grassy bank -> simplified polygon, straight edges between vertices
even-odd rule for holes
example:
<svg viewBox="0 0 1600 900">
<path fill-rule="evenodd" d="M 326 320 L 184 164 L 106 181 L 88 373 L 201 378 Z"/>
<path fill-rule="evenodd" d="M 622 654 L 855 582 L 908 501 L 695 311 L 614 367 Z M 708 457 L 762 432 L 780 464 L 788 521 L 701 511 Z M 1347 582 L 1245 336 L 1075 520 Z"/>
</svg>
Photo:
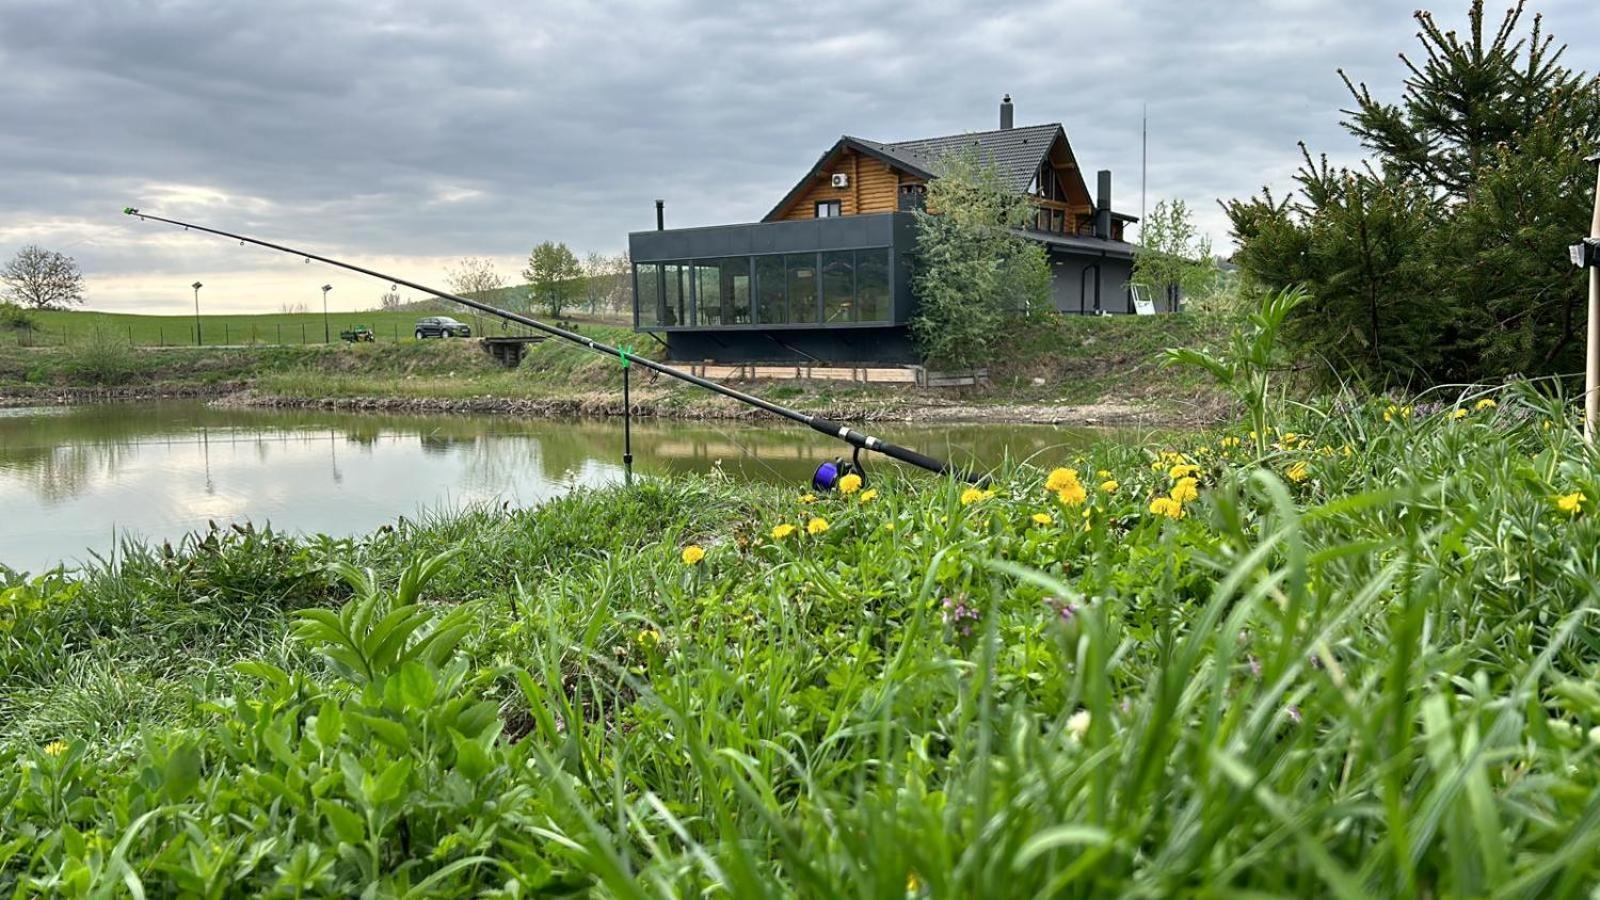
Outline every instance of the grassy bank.
<svg viewBox="0 0 1600 900">
<path fill-rule="evenodd" d="M 167 548 L 131 548 L 112 567 L 9 585 L 0 603 L 0 889 L 79 895 L 137 886 L 152 894 L 507 896 L 588 891 L 601 895 L 864 896 L 1586 896 L 1600 878 L 1600 646 L 1591 638 L 1600 582 L 1597 462 L 1558 405 L 1516 389 L 1427 410 L 1354 403 L 1295 412 L 1260 457 L 1237 430 L 1147 448 L 1111 445 L 998 473 L 988 492 L 930 478 L 890 479 L 843 497 L 690 479 L 574 496 L 541 509 L 408 522 L 353 542 L 222 531 Z"/>
<path fill-rule="evenodd" d="M 32 349 L 0 346 L 0 396 L 23 400 L 85 389 L 140 392 L 253 391 L 257 397 L 296 402 L 410 401 L 427 402 L 561 401 L 596 410 L 620 405 L 620 373 L 615 361 L 555 340 L 534 347 L 516 372 L 500 368 L 472 342 L 438 341 L 375 345 L 241 348 L 130 348 L 117 341 L 90 340 L 63 348 Z M 1212 416 L 1221 405 L 1190 371 L 1159 368 L 1155 354 L 1165 346 L 1196 346 L 1219 342 L 1229 320 L 1203 316 L 1101 318 L 1049 317 L 1017 333 L 1013 350 L 991 369 L 991 384 L 980 388 L 931 391 L 894 387 L 815 383 L 759 383 L 754 390 L 774 399 L 820 405 L 840 414 L 901 415 L 931 408 L 1011 405 L 1070 406 L 1104 405 L 1143 410 L 1159 418 Z M 657 412 L 736 415 L 742 411 L 709 395 L 640 372 L 634 400 Z M 661 357 L 660 345 L 621 326 L 581 322 L 581 331 L 607 343 L 631 343 L 640 354 Z"/>
<path fill-rule="evenodd" d="M 265 345 L 306 346 L 337 342 L 341 331 L 363 325 L 372 329 L 378 342 L 411 342 L 417 320 L 429 315 L 449 315 L 467 323 L 479 334 L 522 333 L 491 319 L 463 309 L 440 310 L 330 312 L 325 319 L 322 312 L 249 314 L 202 314 L 199 318 L 200 346 Z M 166 316 L 74 310 L 31 311 L 32 328 L 0 328 L 0 346 L 69 347 L 113 341 L 133 348 L 191 348 L 197 346 L 195 315 Z"/>
</svg>

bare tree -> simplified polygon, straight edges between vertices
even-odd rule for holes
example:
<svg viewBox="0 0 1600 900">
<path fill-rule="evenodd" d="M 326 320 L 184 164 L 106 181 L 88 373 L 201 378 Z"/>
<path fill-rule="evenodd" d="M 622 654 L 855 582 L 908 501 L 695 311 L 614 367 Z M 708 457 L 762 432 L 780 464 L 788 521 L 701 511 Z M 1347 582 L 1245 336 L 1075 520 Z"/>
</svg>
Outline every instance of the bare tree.
<svg viewBox="0 0 1600 900">
<path fill-rule="evenodd" d="M 37 309 L 54 309 L 84 302 L 82 276 L 73 258 L 57 252 L 46 250 L 36 245 L 26 245 L 0 271 L 0 281 L 6 285 L 5 295 L 20 305 Z"/>
<path fill-rule="evenodd" d="M 598 251 L 591 251 L 585 257 L 583 265 L 587 311 L 592 315 L 596 314 L 605 297 L 609 258 Z"/>
<path fill-rule="evenodd" d="M 280 312 L 286 314 L 303 314 L 309 311 L 308 305 L 303 302 L 289 302 L 285 301 L 280 303 Z"/>
<path fill-rule="evenodd" d="M 396 311 L 401 310 L 404 306 L 404 302 L 402 297 L 397 291 L 387 291 L 380 295 L 379 309 L 383 311 Z"/>
<path fill-rule="evenodd" d="M 453 293 L 492 304 L 497 300 L 496 293 L 504 287 L 504 281 L 490 259 L 477 257 L 463 257 L 456 266 L 446 270 L 447 285 Z M 481 314 L 475 314 L 478 334 L 483 334 L 483 322 Z"/>
<path fill-rule="evenodd" d="M 590 252 L 584 262 L 587 301 L 591 315 L 603 309 L 618 313 L 625 311 L 631 303 L 631 262 L 626 252 L 615 255 Z"/>
</svg>

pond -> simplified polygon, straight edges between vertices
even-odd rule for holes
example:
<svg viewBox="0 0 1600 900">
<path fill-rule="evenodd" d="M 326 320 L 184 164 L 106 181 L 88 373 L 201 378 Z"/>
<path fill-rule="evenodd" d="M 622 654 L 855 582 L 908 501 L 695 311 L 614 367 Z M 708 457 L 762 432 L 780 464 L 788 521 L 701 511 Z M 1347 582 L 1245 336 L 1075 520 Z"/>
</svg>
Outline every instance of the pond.
<svg viewBox="0 0 1600 900">
<path fill-rule="evenodd" d="M 617 420 L 534 420 L 505 416 L 430 416 L 216 408 L 203 402 L 181 402 L 0 409 L 0 563 L 27 572 L 108 554 L 124 536 L 169 541 L 208 525 L 249 521 L 292 531 L 343 536 L 364 533 L 394 519 L 492 502 L 532 505 L 580 487 L 599 486 L 621 481 L 622 423 Z M 817 464 L 850 449 L 797 425 L 776 419 L 761 423 L 647 420 L 633 424 L 635 471 L 644 474 L 706 472 L 718 467 L 734 477 L 804 485 Z M 888 424 L 871 431 L 929 454 L 986 467 L 1054 447 L 1084 446 L 1106 435 L 1100 431 L 1043 426 L 981 425 L 933 426 Z"/>
</svg>

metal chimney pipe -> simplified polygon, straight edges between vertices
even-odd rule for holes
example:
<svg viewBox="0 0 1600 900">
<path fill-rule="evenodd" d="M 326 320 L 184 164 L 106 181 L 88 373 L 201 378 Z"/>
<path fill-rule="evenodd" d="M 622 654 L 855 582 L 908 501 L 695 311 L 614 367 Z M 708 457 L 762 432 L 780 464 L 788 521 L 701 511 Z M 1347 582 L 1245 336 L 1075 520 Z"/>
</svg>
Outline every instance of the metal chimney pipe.
<svg viewBox="0 0 1600 900">
<path fill-rule="evenodd" d="M 1097 198 L 1094 223 L 1095 237 L 1105 240 L 1110 240 L 1112 235 L 1111 218 L 1112 174 L 1110 170 L 1099 170 L 1097 174 Z"/>
<path fill-rule="evenodd" d="M 1009 94 L 1005 94 L 1000 105 L 1000 130 L 1011 130 L 1014 126 L 1014 110 L 1011 98 Z"/>
<path fill-rule="evenodd" d="M 664 231 L 664 199 L 655 199 L 656 217 L 656 225 L 658 231 Z"/>
</svg>

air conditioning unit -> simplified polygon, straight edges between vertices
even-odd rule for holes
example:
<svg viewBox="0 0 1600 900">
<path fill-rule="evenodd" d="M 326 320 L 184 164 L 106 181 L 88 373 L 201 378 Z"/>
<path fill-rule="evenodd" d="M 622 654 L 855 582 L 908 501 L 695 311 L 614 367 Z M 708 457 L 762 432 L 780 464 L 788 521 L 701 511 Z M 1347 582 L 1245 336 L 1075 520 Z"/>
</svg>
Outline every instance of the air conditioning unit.
<svg viewBox="0 0 1600 900">
<path fill-rule="evenodd" d="M 846 173 L 834 173 L 831 177 L 831 183 L 833 188 L 847 188 L 849 185 L 849 175 Z"/>
</svg>

